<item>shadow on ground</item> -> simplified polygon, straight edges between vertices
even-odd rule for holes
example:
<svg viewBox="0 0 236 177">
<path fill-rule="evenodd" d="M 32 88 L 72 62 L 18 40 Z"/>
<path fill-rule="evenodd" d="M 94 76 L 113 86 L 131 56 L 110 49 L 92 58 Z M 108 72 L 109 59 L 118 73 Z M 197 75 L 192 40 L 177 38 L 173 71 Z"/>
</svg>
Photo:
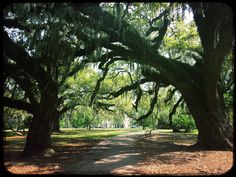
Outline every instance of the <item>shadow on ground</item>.
<svg viewBox="0 0 236 177">
<path fill-rule="evenodd" d="M 54 147 L 53 147 L 57 153 L 52 157 L 37 158 L 32 157 L 28 159 L 24 159 L 18 158 L 22 144 L 18 145 L 14 150 L 9 150 L 10 146 L 6 146 L 5 151 L 6 149 L 5 157 L 7 161 L 11 161 L 11 166 L 15 164 L 22 165 L 33 165 L 40 168 L 33 173 L 39 174 L 43 167 L 49 166 L 52 168 L 47 169 L 50 173 L 63 174 L 100 174 L 135 175 L 142 174 L 137 167 L 138 165 L 142 165 L 142 162 L 147 160 L 155 162 L 158 161 L 163 164 L 184 164 L 189 162 L 196 156 L 194 152 L 198 152 L 199 149 L 190 148 L 190 145 L 194 144 L 197 139 L 197 135 L 182 133 L 153 133 L 151 137 L 145 138 L 143 131 L 138 133 L 132 133 L 109 138 L 97 144 L 100 141 L 89 141 L 81 140 L 73 141 L 69 139 L 61 144 L 55 140 Z M 187 157 L 178 153 L 177 157 L 175 154 L 180 152 L 189 153 L 190 156 Z"/>
<path fill-rule="evenodd" d="M 165 133 L 157 133 L 148 138 L 144 137 L 143 133 L 124 135 L 118 136 L 114 138 L 108 139 L 100 143 L 85 155 L 83 160 L 71 166 L 66 166 L 65 172 L 71 174 L 121 174 L 125 175 L 142 174 L 137 167 L 142 161 L 146 160 L 151 156 L 154 161 L 158 160 L 163 162 L 161 163 L 188 163 L 187 159 L 177 159 L 172 155 L 168 155 L 168 154 L 181 151 L 190 152 L 197 151 L 197 149 L 190 148 L 190 145 L 194 144 L 197 138 L 196 135 Z"/>
</svg>

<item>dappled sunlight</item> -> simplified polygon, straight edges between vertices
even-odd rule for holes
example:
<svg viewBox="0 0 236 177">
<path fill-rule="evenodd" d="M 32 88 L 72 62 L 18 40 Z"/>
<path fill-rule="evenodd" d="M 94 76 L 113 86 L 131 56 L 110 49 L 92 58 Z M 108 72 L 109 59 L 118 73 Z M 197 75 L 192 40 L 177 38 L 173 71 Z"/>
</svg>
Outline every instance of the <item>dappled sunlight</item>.
<svg viewBox="0 0 236 177">
<path fill-rule="evenodd" d="M 161 174 L 208 174 L 212 173 L 217 174 L 223 170 L 229 169 L 228 165 L 224 164 L 224 168 L 216 164 L 213 168 L 208 168 L 206 164 L 210 164 L 207 162 L 208 158 L 212 161 L 215 155 L 224 162 L 231 163 L 230 158 L 232 159 L 232 152 L 210 151 L 201 151 L 197 149 L 189 148 L 196 140 L 196 135 L 190 135 L 183 133 L 178 134 L 172 133 L 155 133 L 150 137 L 144 139 L 143 133 L 135 134 L 123 135 L 108 139 L 100 143 L 89 151 L 83 160 L 67 168 L 66 173 L 75 174 L 105 174 L 126 175 Z M 222 156 L 226 154 L 226 159 Z M 217 162 L 222 165 L 222 162 Z"/>
<path fill-rule="evenodd" d="M 6 137 L 6 141 L 4 147 L 4 155 L 5 165 L 7 169 L 13 173 L 20 174 L 47 174 L 59 172 L 64 170 L 66 166 L 74 165 L 75 163 L 86 159 L 88 154 L 95 157 L 97 152 L 103 152 L 108 150 L 112 148 L 111 144 L 116 141 L 112 141 L 112 143 L 107 142 L 110 138 L 101 142 L 99 146 L 95 146 L 98 142 L 107 137 L 113 136 L 117 134 L 123 134 L 129 130 L 127 128 L 126 131 L 120 131 L 115 129 L 114 131 L 110 130 L 100 130 L 93 130 L 89 132 L 88 130 L 63 130 L 63 132 L 57 133 L 53 133 L 52 138 L 52 147 L 56 153 L 51 157 L 33 157 L 22 159 L 19 155 L 23 150 L 25 142 L 25 137 L 12 135 L 10 137 Z M 116 147 L 123 146 L 130 146 L 129 140 L 131 139 L 127 138 L 127 140 L 115 145 Z M 131 155 L 127 153 L 125 148 L 120 152 L 127 155 L 125 156 Z M 86 152 L 93 147 L 94 153 L 90 151 L 85 155 Z M 95 136 L 94 135 L 98 135 L 96 139 L 90 138 Z M 135 131 L 133 128 L 131 132 Z M 82 138 L 86 136 L 88 138 Z M 130 153 L 134 153 L 131 150 Z"/>
<path fill-rule="evenodd" d="M 156 174 L 167 174 L 164 172 L 171 172 L 171 174 L 181 174 L 179 173 L 188 174 L 191 170 L 193 174 L 207 174 L 211 171 L 218 173 L 224 169 L 217 166 L 214 168 L 208 168 L 204 167 L 205 161 L 210 155 L 222 153 L 227 155 L 227 159 L 231 156 L 230 152 L 223 153 L 225 152 L 202 151 L 201 150 L 189 148 L 196 142 L 197 134 L 179 133 L 172 133 L 168 131 L 153 131 L 150 137 L 145 138 L 144 132 L 134 133 L 127 135 L 121 135 L 111 138 L 106 139 L 95 146 L 83 156 L 83 159 L 79 160 L 79 162 L 65 168 L 65 173 L 74 174 L 108 174 L 125 175 Z M 226 164 L 225 169 L 230 169 Z M 227 161 L 228 164 L 233 162 Z M 185 168 L 186 164 L 189 168 Z"/>
<path fill-rule="evenodd" d="M 231 168 L 231 164 L 233 164 L 233 155 L 232 151 L 204 151 L 194 148 L 190 148 L 196 141 L 196 136 L 198 135 L 193 135 L 181 133 L 175 133 L 170 134 L 166 134 L 156 135 L 146 139 L 141 139 L 137 142 L 140 148 L 144 149 L 142 156 L 143 157 L 142 161 L 138 166 L 142 174 L 147 175 L 156 175 L 154 174 L 163 175 L 182 175 L 180 174 L 187 175 L 210 174 L 220 174 L 227 171 Z"/>
<path fill-rule="evenodd" d="M 98 150 L 103 150 L 106 149 L 104 150 L 109 149 L 112 147 L 100 146 L 96 146 L 91 149 Z"/>
<path fill-rule="evenodd" d="M 156 174 L 161 175 L 165 174 L 178 175 L 197 175 L 221 174 L 227 172 L 231 167 L 233 163 L 233 155 L 231 151 L 226 152 L 220 151 L 208 151 L 188 152 L 184 151 L 182 152 L 173 152 L 165 153 L 155 156 L 147 155 L 148 158 L 139 165 L 139 169 L 146 175 L 150 175 L 150 174 L 154 175 Z"/>
<path fill-rule="evenodd" d="M 80 162 L 67 169 L 66 172 L 73 174 L 99 174 L 120 173 L 117 171 L 123 170 L 127 167 L 131 168 L 132 166 L 133 170 L 138 163 L 140 159 L 140 154 L 143 153 L 139 151 L 139 149 L 134 147 L 134 140 L 138 135 L 132 133 L 128 135 L 120 135 L 116 137 L 110 139 L 106 139 L 106 140 L 100 143 L 95 147 L 90 150 L 87 154 L 84 160 L 85 161 L 80 161 Z M 143 134 L 144 133 L 139 133 L 139 136 Z"/>
<path fill-rule="evenodd" d="M 35 157 L 24 159 L 18 158 L 20 152 L 22 152 L 24 144 L 17 144 L 18 140 L 22 142 L 22 138 L 13 137 L 6 142 L 5 149 L 6 150 L 5 154 L 8 159 L 9 160 L 4 163 L 8 171 L 17 174 L 51 174 L 55 173 L 64 174 L 104 174 L 127 175 L 154 174 L 212 174 L 218 174 L 223 171 L 227 171 L 233 165 L 233 155 L 231 151 L 203 151 L 194 148 L 190 148 L 196 141 L 197 134 L 177 133 L 172 133 L 168 131 L 153 131 L 150 137 L 144 137 L 144 131 L 116 136 L 112 138 L 108 138 L 100 142 L 96 140 L 77 138 L 65 138 L 68 134 L 63 134 L 62 138 L 54 139 L 53 148 L 57 153 L 52 157 L 39 158 Z"/>
<path fill-rule="evenodd" d="M 234 58 L 235 38 L 232 9 L 224 3 L 160 2 L 150 3 L 131 2 L 99 3 L 12 3 L 3 8 L 3 66 L 3 133 L 4 165 L 11 173 L 19 174 L 96 174 L 135 175 L 145 174 L 162 175 L 192 175 L 219 174 L 231 168 L 233 162 L 234 134 L 233 122 Z"/>
<path fill-rule="evenodd" d="M 180 142 L 175 142 L 172 144 L 177 145 L 189 146 L 190 148 L 190 146 L 195 144 L 197 142 L 195 141 L 189 141 L 187 144 L 186 141 L 178 141 Z"/>
<path fill-rule="evenodd" d="M 42 169 L 40 166 L 34 165 L 23 165 L 16 169 L 17 168 L 12 167 L 8 167 L 7 170 L 10 172 L 14 174 L 51 174 L 55 173 L 55 169 L 56 171 L 58 167 L 56 166 L 55 168 L 55 165 L 50 165 L 50 164 L 46 166 Z"/>
<path fill-rule="evenodd" d="M 142 153 L 125 153 L 123 154 L 119 154 L 110 156 L 106 158 L 101 159 L 95 162 L 95 164 L 102 164 L 106 163 L 107 165 L 111 165 L 109 164 L 112 163 L 118 162 L 128 157 L 140 155 Z"/>
</svg>

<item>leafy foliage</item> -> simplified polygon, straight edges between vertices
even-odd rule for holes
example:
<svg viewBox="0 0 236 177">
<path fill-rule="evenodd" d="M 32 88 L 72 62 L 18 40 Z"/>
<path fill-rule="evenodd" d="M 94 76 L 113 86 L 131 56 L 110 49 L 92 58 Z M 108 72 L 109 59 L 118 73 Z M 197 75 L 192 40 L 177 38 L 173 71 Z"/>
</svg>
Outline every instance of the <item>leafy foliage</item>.
<svg viewBox="0 0 236 177">
<path fill-rule="evenodd" d="M 50 107 L 55 109 L 55 113 L 48 115 L 48 119 L 53 119 L 54 114 L 59 117 L 64 113 L 72 119 L 62 119 L 60 125 L 76 127 L 86 127 L 90 129 L 95 126 L 99 126 L 105 122 L 111 122 L 116 126 L 123 126 L 124 115 L 130 118 L 134 125 L 152 128 L 173 126 L 175 128 L 191 131 L 195 126 L 185 107 L 179 108 L 179 105 L 187 104 L 195 120 L 204 115 L 206 121 L 217 115 L 208 116 L 208 110 L 212 110 L 211 105 L 219 111 L 219 115 L 224 115 L 223 104 L 232 118 L 233 71 L 231 62 L 222 63 L 227 59 L 231 61 L 233 57 L 231 52 L 232 44 L 231 14 L 226 7 L 222 7 L 222 12 L 217 10 L 218 4 L 210 7 L 203 3 L 115 3 L 84 4 L 70 3 L 25 3 L 23 4 L 12 4 L 4 10 L 4 65 L 8 68 L 4 72 L 4 98 L 9 101 L 7 106 L 16 108 L 20 104 L 25 104 L 19 107 L 36 115 L 44 103 L 46 111 L 49 97 L 53 100 Z M 189 14 L 194 18 L 186 18 Z M 175 88 L 168 88 L 171 84 Z M 212 15 L 216 11 L 218 15 Z M 16 49 L 16 53 L 10 52 Z M 201 105 L 201 111 L 197 106 Z M 172 122 L 172 116 L 176 113 Z"/>
<path fill-rule="evenodd" d="M 192 117 L 186 114 L 181 114 L 183 115 L 177 115 L 173 117 L 173 130 L 176 131 L 180 131 L 184 129 L 185 132 L 192 132 L 196 127 L 194 121 Z"/>
</svg>

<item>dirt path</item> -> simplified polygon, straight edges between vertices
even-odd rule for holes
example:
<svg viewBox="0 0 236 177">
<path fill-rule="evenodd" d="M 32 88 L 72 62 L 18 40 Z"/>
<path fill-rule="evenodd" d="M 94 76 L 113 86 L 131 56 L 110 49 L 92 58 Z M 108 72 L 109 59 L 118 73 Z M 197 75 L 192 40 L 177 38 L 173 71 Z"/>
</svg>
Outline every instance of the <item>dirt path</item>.
<svg viewBox="0 0 236 177">
<path fill-rule="evenodd" d="M 144 132 L 135 133 L 131 133 L 114 137 L 101 142 L 96 146 L 91 149 L 85 156 L 85 158 L 78 163 L 66 168 L 66 173 L 73 174 L 94 174 L 92 175 L 101 174 L 117 174 L 128 175 L 139 174 L 139 173 L 136 167 L 141 159 L 140 155 L 142 152 L 136 145 L 137 140 L 143 136 Z"/>
<path fill-rule="evenodd" d="M 94 174 L 137 175 L 180 175 L 184 176 L 193 175 L 219 175 L 224 173 L 231 169 L 233 164 L 233 151 L 208 151 L 188 147 L 197 141 L 197 135 L 184 133 L 173 133 L 160 130 L 154 130 L 151 137 L 145 137 L 143 132 L 121 135 L 106 139 L 100 143 L 92 141 L 79 140 L 70 142 L 63 145 L 55 145 L 54 148 L 57 152 L 55 156 L 42 158 L 33 158 L 25 159 L 17 158 L 23 148 L 23 144 L 7 144 L 4 150 L 6 161 L 3 163 L 9 172 L 17 174 Z M 20 137 L 13 137 L 18 139 Z"/>
<path fill-rule="evenodd" d="M 152 136 L 147 138 L 144 137 L 144 132 L 131 133 L 114 137 L 101 142 L 85 154 L 83 159 L 79 159 L 79 162 L 71 166 L 71 165 L 65 168 L 65 174 L 83 174 L 100 175 L 104 174 L 127 175 L 217 175 L 222 174 L 230 170 L 233 164 L 233 155 L 232 151 L 207 151 L 191 148 L 188 147 L 196 142 L 197 136 L 192 134 L 172 133 L 163 133 L 153 131 Z"/>
</svg>

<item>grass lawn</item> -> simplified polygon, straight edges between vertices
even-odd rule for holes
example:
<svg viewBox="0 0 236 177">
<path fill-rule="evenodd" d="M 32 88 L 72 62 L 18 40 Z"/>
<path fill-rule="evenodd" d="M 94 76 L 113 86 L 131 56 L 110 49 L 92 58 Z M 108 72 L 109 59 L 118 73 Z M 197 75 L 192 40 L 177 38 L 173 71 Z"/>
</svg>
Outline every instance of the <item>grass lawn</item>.
<svg viewBox="0 0 236 177">
<path fill-rule="evenodd" d="M 58 132 L 53 132 L 51 136 L 52 140 L 52 144 L 55 143 L 59 143 L 63 144 L 68 142 L 70 141 L 85 140 L 83 139 L 90 140 L 102 140 L 102 139 L 122 134 L 124 134 L 129 132 L 144 131 L 140 128 L 112 128 L 102 129 L 96 128 L 98 129 L 93 129 L 90 131 L 86 129 L 65 128 L 64 128 L 61 128 L 61 132 L 57 133 Z M 14 144 L 19 145 L 24 145 L 25 143 L 25 136 L 16 135 L 16 133 L 11 131 L 12 130 L 8 130 L 4 131 L 5 136 L 4 140 L 6 145 Z"/>
<path fill-rule="evenodd" d="M 110 129 L 106 128 L 108 129 L 93 129 L 89 131 L 90 130 L 84 129 L 61 129 L 62 132 L 58 133 L 52 133 L 52 141 L 53 145 L 57 145 L 62 144 L 66 145 L 68 143 L 74 143 L 80 140 L 81 141 L 85 141 L 98 142 L 106 138 L 131 132 L 142 131 L 144 131 L 142 129 L 126 128 L 116 128 Z"/>
</svg>

